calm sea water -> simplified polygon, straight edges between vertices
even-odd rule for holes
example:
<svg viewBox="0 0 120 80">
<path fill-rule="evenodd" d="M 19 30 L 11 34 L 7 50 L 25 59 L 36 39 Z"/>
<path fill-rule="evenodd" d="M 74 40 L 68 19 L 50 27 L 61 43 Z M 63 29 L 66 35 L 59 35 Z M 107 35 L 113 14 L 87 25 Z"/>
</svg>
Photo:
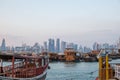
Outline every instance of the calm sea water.
<svg viewBox="0 0 120 80">
<path fill-rule="evenodd" d="M 98 76 L 98 62 L 86 62 L 72 63 L 58 62 L 54 62 L 56 63 L 50 63 L 50 65 L 51 69 L 49 70 L 48 71 L 48 72 L 46 80 L 95 80 L 96 76 Z M 115 63 L 119 62 L 120 64 L 120 60 L 114 60 L 111 62 L 117 62 Z"/>
<path fill-rule="evenodd" d="M 86 62 L 72 63 L 68 62 L 70 63 L 62 62 L 56 62 L 48 64 L 50 65 L 51 69 L 49 69 L 47 75 L 46 80 L 95 80 L 95 79 L 98 75 L 98 62 Z M 114 60 L 110 63 L 120 63 L 120 59 L 116 59 L 118 60 Z M 6 62 L 5 61 L 4 66 L 12 63 Z"/>
</svg>

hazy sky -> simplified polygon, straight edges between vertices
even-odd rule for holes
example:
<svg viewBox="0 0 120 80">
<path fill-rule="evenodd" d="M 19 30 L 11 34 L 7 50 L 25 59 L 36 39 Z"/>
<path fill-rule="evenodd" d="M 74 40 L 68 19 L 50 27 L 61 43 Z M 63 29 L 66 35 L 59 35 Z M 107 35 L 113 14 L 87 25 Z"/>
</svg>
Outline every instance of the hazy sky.
<svg viewBox="0 0 120 80">
<path fill-rule="evenodd" d="M 0 43 L 2 38 L 6 38 L 7 45 L 19 45 L 23 43 L 32 44 L 35 42 L 37 42 L 41 43 L 49 38 L 61 38 L 61 39 L 69 42 L 73 42 L 84 45 L 90 46 L 95 42 L 103 43 L 106 42 L 113 44 L 119 38 L 120 34 L 120 0 L 0 0 Z"/>
</svg>

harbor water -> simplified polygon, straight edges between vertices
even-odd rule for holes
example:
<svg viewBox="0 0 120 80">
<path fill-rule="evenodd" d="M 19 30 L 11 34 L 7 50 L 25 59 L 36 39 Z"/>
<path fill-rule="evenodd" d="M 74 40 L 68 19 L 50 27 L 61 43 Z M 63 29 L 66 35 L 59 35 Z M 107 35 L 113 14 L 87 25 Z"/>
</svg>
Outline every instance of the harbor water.
<svg viewBox="0 0 120 80">
<path fill-rule="evenodd" d="M 98 75 L 98 62 L 86 62 L 72 63 L 58 62 L 53 62 L 55 63 L 50 63 L 51 70 L 50 68 L 48 71 L 48 72 L 46 80 L 95 80 L 95 79 Z M 111 64 L 113 62 L 117 63 L 120 63 L 120 60 L 114 60 L 112 62 L 111 60 Z"/>
</svg>

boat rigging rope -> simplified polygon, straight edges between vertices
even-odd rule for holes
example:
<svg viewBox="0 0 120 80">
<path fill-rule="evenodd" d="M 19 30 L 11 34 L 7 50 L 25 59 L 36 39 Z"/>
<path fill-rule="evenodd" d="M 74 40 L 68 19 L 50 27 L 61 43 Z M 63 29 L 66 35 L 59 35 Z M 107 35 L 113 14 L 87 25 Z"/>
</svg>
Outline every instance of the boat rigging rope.
<svg viewBox="0 0 120 80">
<path fill-rule="evenodd" d="M 90 74 L 90 76 L 87 80 L 91 79 L 89 78 L 94 78 L 93 75 L 94 73 L 98 71 L 99 70 L 94 70 L 96 71 L 93 71 L 86 74 Z"/>
<path fill-rule="evenodd" d="M 98 71 L 99 70 L 94 70 L 96 71 L 93 71 L 85 74 L 89 74 L 94 75 L 92 74 Z"/>
<path fill-rule="evenodd" d="M 83 73 L 82 75 L 79 74 L 78 75 L 76 75 L 76 77 L 78 76 L 85 76 L 85 74 L 88 74 L 91 75 L 89 77 L 86 77 L 87 79 L 86 80 L 93 80 L 95 77 L 93 77 L 93 74 L 99 70 L 95 70 L 96 71 L 88 72 L 88 73 Z M 75 74 L 73 78 L 72 75 L 71 76 L 67 76 L 65 77 L 66 79 L 65 80 L 76 80 L 76 79 L 78 80 L 77 78 L 75 78 Z M 80 80 L 82 80 L 82 78 Z M 84 80 L 85 80 L 85 79 Z"/>
</svg>

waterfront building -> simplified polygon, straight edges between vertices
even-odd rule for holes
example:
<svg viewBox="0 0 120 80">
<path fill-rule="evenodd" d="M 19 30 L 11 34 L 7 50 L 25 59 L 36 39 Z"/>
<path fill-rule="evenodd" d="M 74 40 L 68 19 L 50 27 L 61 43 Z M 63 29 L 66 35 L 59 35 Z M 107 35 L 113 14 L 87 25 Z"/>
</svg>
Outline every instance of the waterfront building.
<svg viewBox="0 0 120 80">
<path fill-rule="evenodd" d="M 41 51 L 40 52 L 42 53 L 46 51 L 44 48 L 44 46 L 41 46 Z"/>
<path fill-rule="evenodd" d="M 74 48 L 74 43 L 68 43 L 67 46 L 67 48 Z"/>
<path fill-rule="evenodd" d="M 109 49 L 109 44 L 108 43 L 104 43 L 102 46 L 103 49 Z"/>
<path fill-rule="evenodd" d="M 36 42 L 32 48 L 32 52 L 36 53 L 40 53 L 41 52 L 40 45 L 37 43 Z"/>
<path fill-rule="evenodd" d="M 78 49 L 78 45 L 73 43 L 68 43 L 67 46 L 67 48 L 73 48 L 76 52 Z"/>
<path fill-rule="evenodd" d="M 98 50 L 98 47 L 99 45 L 96 41 L 93 45 L 93 50 Z"/>
<path fill-rule="evenodd" d="M 48 48 L 49 52 L 55 52 L 55 46 L 54 39 L 49 39 L 49 43 Z"/>
<path fill-rule="evenodd" d="M 31 46 L 26 46 L 26 51 L 30 53 L 31 51 Z"/>
<path fill-rule="evenodd" d="M 67 42 L 63 41 L 61 43 L 61 51 L 63 54 L 66 47 L 66 43 Z"/>
<path fill-rule="evenodd" d="M 6 51 L 6 46 L 5 39 L 2 40 L 1 51 Z"/>
<path fill-rule="evenodd" d="M 31 53 L 32 52 L 32 48 L 34 47 L 30 48 L 32 47 L 25 44 L 22 44 L 22 46 L 17 46 L 14 48 L 13 46 L 11 49 L 12 52 L 20 53 L 23 52 Z"/>
<path fill-rule="evenodd" d="M 47 45 L 47 41 L 45 41 L 44 44 L 44 51 L 47 51 L 48 49 Z"/>
<path fill-rule="evenodd" d="M 15 48 L 13 47 L 11 47 L 11 51 L 14 52 L 15 50 Z"/>
<path fill-rule="evenodd" d="M 16 46 L 18 47 L 15 47 L 15 53 L 19 53 L 23 52 L 24 48 L 20 46 Z"/>
<path fill-rule="evenodd" d="M 59 53 L 60 51 L 60 41 L 59 37 L 56 41 L 56 52 Z"/>
<path fill-rule="evenodd" d="M 98 50 L 101 50 L 102 49 L 102 45 L 100 44 L 98 44 Z"/>
<path fill-rule="evenodd" d="M 6 49 L 6 51 L 10 51 L 10 46 L 7 46 Z"/>
<path fill-rule="evenodd" d="M 82 53 L 83 53 L 84 50 L 83 49 L 81 45 L 80 44 L 79 49 L 78 51 Z"/>
<path fill-rule="evenodd" d="M 87 53 L 91 52 L 91 49 L 85 46 L 84 49 L 85 50 L 82 52 Z"/>
<path fill-rule="evenodd" d="M 76 44 L 74 44 L 73 47 L 74 50 L 77 51 L 78 51 L 78 45 Z"/>
<path fill-rule="evenodd" d="M 117 44 L 117 47 L 119 54 L 120 52 L 120 36 Z"/>
<path fill-rule="evenodd" d="M 101 50 L 101 45 L 96 42 L 93 44 L 93 50 Z"/>
</svg>

